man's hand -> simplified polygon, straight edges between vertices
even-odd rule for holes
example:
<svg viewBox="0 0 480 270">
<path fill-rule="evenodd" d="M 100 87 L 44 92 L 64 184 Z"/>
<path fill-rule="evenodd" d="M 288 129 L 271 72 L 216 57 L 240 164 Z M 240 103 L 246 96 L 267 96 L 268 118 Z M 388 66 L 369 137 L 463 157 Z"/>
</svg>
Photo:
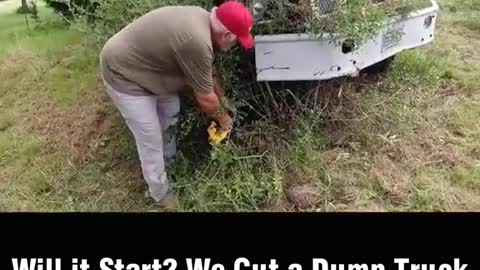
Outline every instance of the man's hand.
<svg viewBox="0 0 480 270">
<path fill-rule="evenodd" d="M 233 125 L 233 121 L 232 117 L 235 113 L 225 96 L 223 88 L 218 77 L 218 73 L 216 68 L 214 65 L 213 70 L 213 89 L 210 93 L 206 93 L 194 92 L 195 99 L 196 99 L 200 107 L 201 111 L 207 114 L 208 118 L 212 119 L 217 122 L 222 130 L 226 131 L 226 130 L 230 131 Z"/>
<path fill-rule="evenodd" d="M 233 125 L 233 120 L 229 114 L 230 113 L 224 113 L 224 114 L 219 121 L 218 121 L 221 128 L 225 131 L 230 131 L 232 129 Z"/>
<path fill-rule="evenodd" d="M 222 129 L 227 130 L 232 129 L 233 121 L 230 115 L 228 114 L 228 110 L 224 109 L 221 104 L 220 100 L 214 92 L 204 94 L 206 93 L 198 93 L 194 94 L 195 97 L 200 107 L 201 111 L 205 113 L 209 118 L 215 120 L 219 124 Z"/>
</svg>

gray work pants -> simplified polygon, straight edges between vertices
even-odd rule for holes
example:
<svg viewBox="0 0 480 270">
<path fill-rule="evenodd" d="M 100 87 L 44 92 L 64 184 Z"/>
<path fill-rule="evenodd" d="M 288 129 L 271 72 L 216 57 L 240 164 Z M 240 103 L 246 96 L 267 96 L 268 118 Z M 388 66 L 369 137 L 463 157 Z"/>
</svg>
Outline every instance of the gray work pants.
<svg viewBox="0 0 480 270">
<path fill-rule="evenodd" d="M 176 153 L 176 140 L 173 126 L 177 123 L 180 106 L 178 96 L 133 96 L 122 93 L 115 90 L 109 85 L 105 83 L 106 91 L 121 114 L 134 137 L 141 165 L 144 178 L 148 186 L 150 196 L 156 201 L 160 201 L 167 193 L 169 189 L 169 181 L 167 177 L 165 165 L 171 161 Z"/>
</svg>

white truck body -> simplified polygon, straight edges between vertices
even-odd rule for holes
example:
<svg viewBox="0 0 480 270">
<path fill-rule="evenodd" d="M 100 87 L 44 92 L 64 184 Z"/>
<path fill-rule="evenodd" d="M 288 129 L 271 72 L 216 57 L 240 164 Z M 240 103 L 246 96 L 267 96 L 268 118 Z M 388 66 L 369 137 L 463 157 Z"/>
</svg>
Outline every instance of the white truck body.
<svg viewBox="0 0 480 270">
<path fill-rule="evenodd" d="M 333 35 L 325 34 L 319 38 L 315 38 L 307 34 L 294 34 L 260 35 L 255 36 L 255 52 L 257 76 L 257 81 L 268 81 L 325 80 L 345 76 L 357 76 L 360 70 L 380 62 L 402 51 L 426 45 L 434 40 L 437 15 L 439 8 L 435 0 L 431 0 L 432 5 L 427 8 L 415 11 L 405 15 L 393 17 L 378 33 L 376 37 L 364 43 L 354 50 L 349 52 L 342 51 L 342 47 L 331 42 Z M 398 35 L 398 31 L 402 31 L 402 35 Z"/>
</svg>

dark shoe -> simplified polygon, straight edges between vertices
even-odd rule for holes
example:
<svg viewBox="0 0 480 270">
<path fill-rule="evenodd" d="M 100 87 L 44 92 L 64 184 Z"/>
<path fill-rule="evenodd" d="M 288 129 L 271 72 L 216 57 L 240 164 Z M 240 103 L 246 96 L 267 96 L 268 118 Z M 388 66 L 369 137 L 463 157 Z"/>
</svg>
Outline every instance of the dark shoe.
<svg viewBox="0 0 480 270">
<path fill-rule="evenodd" d="M 154 202 L 154 206 L 155 205 L 162 208 L 166 210 L 173 210 L 177 209 L 178 205 L 178 197 L 173 191 L 169 191 L 164 197 L 163 199 L 157 202 L 157 201 Z M 150 198 L 148 190 L 146 191 L 145 192 L 145 196 L 146 198 Z"/>
</svg>

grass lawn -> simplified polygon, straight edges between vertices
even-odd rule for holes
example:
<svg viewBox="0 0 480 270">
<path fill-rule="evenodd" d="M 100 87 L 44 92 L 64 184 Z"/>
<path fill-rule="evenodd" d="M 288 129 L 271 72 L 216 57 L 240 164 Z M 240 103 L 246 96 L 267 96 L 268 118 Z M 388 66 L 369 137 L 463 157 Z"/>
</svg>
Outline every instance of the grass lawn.
<svg viewBox="0 0 480 270">
<path fill-rule="evenodd" d="M 388 74 L 380 80 L 366 82 L 361 78 L 345 81 L 340 88 L 335 82 L 322 84 L 318 102 L 330 109 L 302 118 L 282 147 L 271 145 L 270 138 L 275 136 L 268 126 L 256 128 L 266 137 L 262 142 L 266 150 L 252 156 L 238 156 L 227 146 L 212 152 L 209 158 L 198 164 L 181 156 L 172 171 L 181 202 L 180 211 L 298 211 L 445 211 L 480 210 L 480 78 L 480 6 L 472 1 L 440 0 L 441 10 L 436 39 L 432 45 L 399 54 Z M 30 19 L 28 29 L 23 15 L 15 14 L 17 0 L 0 1 L 0 211 L 161 211 L 150 205 L 143 195 L 145 187 L 132 138 L 119 115 L 104 94 L 97 71 L 97 51 L 85 42 L 81 33 L 69 29 L 47 8 L 40 6 L 40 22 Z"/>
</svg>

